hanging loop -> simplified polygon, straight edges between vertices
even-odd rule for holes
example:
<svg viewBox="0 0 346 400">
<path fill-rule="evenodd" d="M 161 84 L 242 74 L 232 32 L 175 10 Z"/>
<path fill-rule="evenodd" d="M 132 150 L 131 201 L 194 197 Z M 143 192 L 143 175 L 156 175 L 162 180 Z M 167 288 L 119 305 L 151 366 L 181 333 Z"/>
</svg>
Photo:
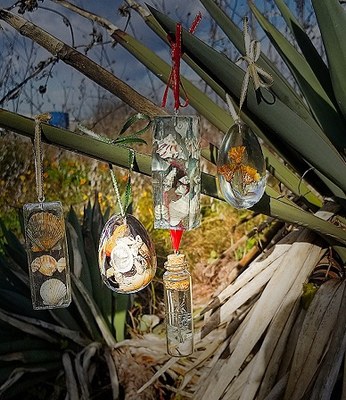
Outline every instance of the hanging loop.
<svg viewBox="0 0 346 400">
<path fill-rule="evenodd" d="M 34 146 L 35 168 L 36 185 L 36 189 L 38 200 L 41 204 L 45 200 L 43 184 L 43 165 L 42 142 L 41 138 L 42 132 L 42 123 L 47 123 L 51 119 L 51 115 L 48 113 L 35 116 L 35 125 Z"/>
</svg>

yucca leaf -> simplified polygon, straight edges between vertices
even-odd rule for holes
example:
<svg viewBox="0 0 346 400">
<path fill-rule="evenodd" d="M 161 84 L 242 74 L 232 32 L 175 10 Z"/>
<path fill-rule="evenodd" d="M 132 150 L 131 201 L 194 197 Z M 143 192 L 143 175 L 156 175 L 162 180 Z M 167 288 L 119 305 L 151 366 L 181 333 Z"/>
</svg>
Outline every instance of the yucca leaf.
<svg viewBox="0 0 346 400">
<path fill-rule="evenodd" d="M 303 55 L 321 84 L 330 98 L 334 99 L 334 94 L 328 68 L 307 34 L 297 19 L 292 13 L 289 8 L 283 0 L 274 0 L 279 10 L 291 32 Z"/>
<path fill-rule="evenodd" d="M 26 350 L 16 351 L 13 352 L 9 351 L 5 354 L 0 355 L 0 361 L 4 361 L 8 362 L 19 361 L 25 364 L 28 363 L 39 363 L 48 361 L 52 361 L 61 359 L 61 352 L 56 350 L 38 349 L 35 350 L 30 349 Z"/>
<path fill-rule="evenodd" d="M 307 227 L 323 235 L 326 235 L 337 240 L 346 245 L 346 232 L 327 221 L 325 221 L 305 211 L 294 203 L 283 197 L 271 187 L 267 185 L 265 194 L 262 198 L 251 210 L 267 215 L 270 215 L 281 219 L 288 222 Z"/>
<path fill-rule="evenodd" d="M 287 80 L 269 59 L 262 53 L 257 63 L 266 71 L 272 75 L 274 82 L 271 88 L 277 97 L 293 110 L 298 113 L 301 117 L 315 129 L 319 126 L 317 124 L 302 101 L 292 87 L 288 84 Z M 241 30 L 225 13 L 217 4 L 214 0 L 200 0 L 203 5 L 218 25 L 243 56 L 245 54 L 244 37 Z"/>
<path fill-rule="evenodd" d="M 68 215 L 68 221 L 70 225 L 67 225 L 67 229 L 69 242 L 70 255 L 72 259 L 72 270 L 77 274 L 77 269 L 80 269 L 80 273 L 78 274 L 78 278 L 82 281 L 87 290 L 92 294 L 92 287 L 91 278 L 90 274 L 88 261 L 86 257 L 85 253 L 82 230 L 77 216 L 75 212 L 71 206 L 70 211 Z M 75 262 L 79 265 L 73 265 Z"/>
<path fill-rule="evenodd" d="M 0 311 L 0 320 L 24 332 L 48 341 L 49 342 L 53 343 L 57 343 L 58 339 L 53 335 L 47 333 L 44 329 L 38 328 L 34 326 L 23 321 L 21 321 L 9 315 L 5 312 L 1 310 Z"/>
<path fill-rule="evenodd" d="M 10 340 L 4 341 L 6 340 L 0 340 L 0 354 L 5 354 L 10 352 L 23 351 L 33 349 L 51 349 L 54 347 L 46 341 L 37 338 L 31 337 L 25 337 L 24 338 L 22 334 L 20 339 L 14 338 Z"/>
<path fill-rule="evenodd" d="M 89 266 L 92 268 L 96 268 L 99 280 L 101 281 L 102 305 L 101 309 L 104 317 L 108 322 L 110 329 L 112 326 L 112 316 L 111 318 L 112 311 L 112 307 L 113 297 L 111 291 L 107 290 L 100 277 L 99 264 L 98 257 L 96 257 L 95 264 L 93 263 Z M 95 246 L 96 254 L 97 255 L 101 233 L 103 228 L 103 218 L 99 201 L 97 195 L 95 195 L 94 205 L 92 209 L 92 234 Z"/>
<path fill-rule="evenodd" d="M 88 260 L 89 270 L 91 278 L 92 284 L 92 295 L 99 309 L 103 312 L 108 313 L 107 301 L 107 297 L 112 295 L 107 291 L 106 291 L 101 279 L 98 264 L 98 256 L 97 251 L 98 247 L 98 243 L 95 243 L 93 233 L 94 229 L 93 220 L 93 213 L 92 209 L 88 207 L 84 215 L 83 227 L 84 249 L 86 256 Z M 107 318 L 110 327 L 110 323 Z"/>
<path fill-rule="evenodd" d="M 125 334 L 126 322 L 127 312 L 129 308 L 130 304 L 130 296 L 125 294 L 115 294 L 115 309 L 113 323 L 115 329 L 116 339 L 119 342 L 125 339 Z"/>
<path fill-rule="evenodd" d="M 99 341 L 102 340 L 102 335 L 95 320 L 94 316 L 88 304 L 85 300 L 83 295 L 81 294 L 79 289 L 76 286 L 72 279 L 72 289 L 73 303 L 76 307 L 78 311 L 79 316 L 83 323 L 85 327 L 84 332 L 95 341 Z M 84 285 L 81 281 L 79 285 Z M 86 288 L 83 289 L 86 290 Z"/>
<path fill-rule="evenodd" d="M 263 16 L 253 3 L 250 3 L 250 7 L 255 16 L 276 49 L 285 61 L 295 78 L 310 107 L 312 112 L 322 127 L 325 134 L 339 151 L 343 151 L 346 146 L 346 142 L 344 132 L 345 128 L 345 124 L 333 103 L 334 97 L 331 98 L 324 89 L 310 66 L 304 58 L 282 34 Z"/>
<path fill-rule="evenodd" d="M 102 315 L 96 304 L 93 299 L 88 293 L 85 289 L 81 282 L 72 274 L 72 278 L 73 282 L 84 299 L 88 306 L 98 326 L 107 345 L 114 347 L 116 342 L 110 330 L 106 321 Z"/>
<path fill-rule="evenodd" d="M 327 0 L 329 1 L 312 0 L 312 4 L 314 8 L 325 49 L 327 55 L 329 68 L 335 96 L 339 107 L 342 112 L 344 117 L 346 118 L 346 85 L 345 76 L 346 54 L 346 44 L 344 39 L 345 35 L 346 17 L 346 12 L 338 0 Z"/>
<path fill-rule="evenodd" d="M 250 111 L 266 124 L 271 127 L 282 140 L 288 145 L 295 149 L 310 163 L 344 191 L 346 190 L 346 182 L 344 178 L 344 172 L 346 168 L 346 164 L 340 155 L 330 143 L 328 139 L 324 139 L 315 132 L 312 128 L 287 106 L 277 98 L 274 103 L 268 104 L 272 96 L 266 90 L 262 90 L 262 94 L 266 100 L 258 102 L 252 86 L 250 84 L 247 96 L 247 106 Z M 183 40 L 184 50 L 188 53 L 190 57 L 211 75 L 215 81 L 220 82 L 229 93 L 233 93 L 239 99 L 244 72 L 225 57 L 183 29 Z M 173 34 L 175 27 L 174 21 L 150 7 L 151 11 L 168 33 Z"/>
<path fill-rule="evenodd" d="M 7 311 L 17 312 L 27 316 L 33 317 L 40 318 L 46 321 L 51 321 L 51 318 L 49 314 L 46 310 L 33 310 L 32 303 L 30 297 L 23 296 L 22 294 L 18 293 L 13 289 L 9 290 L 0 289 L 0 303 L 1 307 Z"/>
</svg>

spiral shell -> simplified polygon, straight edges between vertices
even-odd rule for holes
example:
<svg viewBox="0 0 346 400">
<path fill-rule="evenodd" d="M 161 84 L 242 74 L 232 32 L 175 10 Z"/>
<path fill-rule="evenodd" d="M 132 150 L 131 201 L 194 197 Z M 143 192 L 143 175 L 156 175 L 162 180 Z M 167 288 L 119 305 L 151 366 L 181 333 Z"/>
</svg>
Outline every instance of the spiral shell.
<svg viewBox="0 0 346 400">
<path fill-rule="evenodd" d="M 33 252 L 42 251 L 47 251 L 53 248 L 63 237 L 65 233 L 64 230 L 64 226 L 61 220 L 53 214 L 49 212 L 40 212 L 32 215 L 29 220 L 27 227 L 27 236 L 31 242 L 31 247 Z"/>
<path fill-rule="evenodd" d="M 34 259 L 31 264 L 31 268 L 32 272 L 36 272 L 38 271 L 42 274 L 46 276 L 52 276 L 57 269 L 57 262 L 52 256 L 48 255 L 44 255 L 42 256 Z"/>
<path fill-rule="evenodd" d="M 67 287 L 63 282 L 58 279 L 53 278 L 46 281 L 41 285 L 40 290 L 40 295 L 42 299 L 44 304 L 48 306 L 58 306 L 62 305 L 67 294 Z"/>
</svg>

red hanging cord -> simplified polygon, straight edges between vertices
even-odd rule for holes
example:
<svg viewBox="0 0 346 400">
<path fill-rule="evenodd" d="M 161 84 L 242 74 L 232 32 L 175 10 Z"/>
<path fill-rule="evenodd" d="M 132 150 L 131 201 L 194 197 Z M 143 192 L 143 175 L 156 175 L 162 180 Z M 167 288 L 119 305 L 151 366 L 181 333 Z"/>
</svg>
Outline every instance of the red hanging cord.
<svg viewBox="0 0 346 400">
<path fill-rule="evenodd" d="M 186 107 L 189 103 L 188 97 L 186 92 L 181 82 L 180 77 L 180 62 L 182 55 L 181 41 L 182 33 L 182 27 L 181 23 L 177 23 L 176 26 L 175 40 L 168 34 L 168 39 L 171 47 L 171 51 L 172 67 L 164 93 L 161 105 L 162 107 L 166 106 L 169 88 L 172 87 L 173 94 L 174 98 L 174 110 L 177 111 L 181 107 Z M 192 35 L 195 31 L 203 15 L 199 12 L 195 18 L 189 30 Z M 181 87 L 185 96 L 185 104 L 180 103 L 180 87 Z"/>
</svg>

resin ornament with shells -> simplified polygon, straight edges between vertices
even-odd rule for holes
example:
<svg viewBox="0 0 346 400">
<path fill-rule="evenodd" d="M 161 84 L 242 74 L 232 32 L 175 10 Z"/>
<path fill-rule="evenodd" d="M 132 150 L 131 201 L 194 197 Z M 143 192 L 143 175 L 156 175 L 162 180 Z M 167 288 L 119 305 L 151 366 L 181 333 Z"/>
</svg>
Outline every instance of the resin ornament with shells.
<svg viewBox="0 0 346 400">
<path fill-rule="evenodd" d="M 29 267 L 30 285 L 33 308 L 37 310 L 54 308 L 67 307 L 71 301 L 70 276 L 68 260 L 68 253 L 65 229 L 65 224 L 62 206 L 60 202 L 42 202 L 36 203 L 25 204 L 23 208 L 25 238 L 26 242 L 26 249 Z M 55 296 L 60 296 L 60 299 L 50 300 L 47 296 L 47 290 L 53 285 L 57 293 Z"/>
<path fill-rule="evenodd" d="M 102 278 L 104 282 L 109 288 L 118 293 L 134 293 L 146 287 L 151 281 L 155 275 L 157 263 L 154 246 L 145 228 L 136 218 L 131 215 L 122 216 L 120 215 L 113 215 L 106 223 L 102 231 L 99 244 L 99 266 Z"/>
<path fill-rule="evenodd" d="M 197 227 L 200 223 L 200 150 L 199 119 L 195 116 L 188 116 L 178 115 L 176 116 L 164 116 L 156 117 L 153 138 L 152 177 L 154 201 L 154 228 L 189 230 Z"/>
<path fill-rule="evenodd" d="M 255 135 L 247 125 L 240 121 L 231 127 L 229 131 L 225 136 L 219 150 L 217 165 L 217 171 L 219 184 L 226 201 L 234 207 L 239 209 L 250 208 L 260 200 L 264 193 L 266 182 L 266 173 L 265 162 L 259 142 Z"/>
</svg>

